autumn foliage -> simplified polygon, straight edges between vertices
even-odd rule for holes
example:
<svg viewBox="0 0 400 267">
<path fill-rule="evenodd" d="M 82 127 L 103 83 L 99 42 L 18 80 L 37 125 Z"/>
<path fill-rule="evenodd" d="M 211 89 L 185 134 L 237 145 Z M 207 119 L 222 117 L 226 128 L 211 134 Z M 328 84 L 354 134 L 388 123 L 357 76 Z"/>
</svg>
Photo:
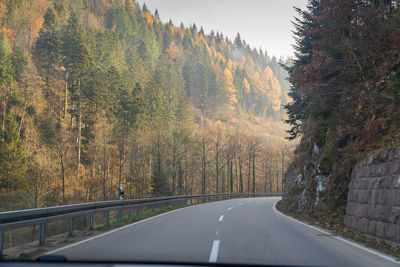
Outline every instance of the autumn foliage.
<svg viewBox="0 0 400 267">
<path fill-rule="evenodd" d="M 269 56 L 267 52 L 251 48 L 238 34 L 233 41 L 218 32 L 206 33 L 194 24 L 185 26 L 161 21 L 157 10 L 152 11 L 132 0 L 0 0 L 0 210 L 30 208 L 118 198 L 119 185 L 124 184 L 126 198 L 182 194 L 277 191 L 282 190 L 282 175 L 287 166 L 283 138 L 285 127 L 281 120 L 286 117 L 282 107 L 288 89 L 287 74 L 278 64 L 284 60 Z"/>
</svg>

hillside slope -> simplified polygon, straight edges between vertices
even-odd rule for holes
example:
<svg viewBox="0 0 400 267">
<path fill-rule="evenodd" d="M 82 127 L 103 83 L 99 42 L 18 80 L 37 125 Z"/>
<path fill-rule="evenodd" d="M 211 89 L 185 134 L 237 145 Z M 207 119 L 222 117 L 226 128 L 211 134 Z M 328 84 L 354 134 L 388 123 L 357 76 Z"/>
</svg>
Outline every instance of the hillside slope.
<svg viewBox="0 0 400 267">
<path fill-rule="evenodd" d="M 153 14 L 131 0 L 0 0 L 0 90 L 1 94 L 0 117 L 2 140 L 0 146 L 0 184 L 2 209 L 11 209 L 117 198 L 120 183 L 124 185 L 126 197 L 140 197 L 154 195 L 247 191 L 278 190 L 286 163 L 279 158 L 284 156 L 284 127 L 279 121 L 285 116 L 281 106 L 287 102 L 287 88 L 286 73 L 279 65 L 275 57 L 270 58 L 266 52 L 253 49 L 238 35 L 233 42 L 218 32 L 207 34 L 195 25 L 187 26 L 161 22 L 157 11 Z M 267 125 L 266 133 L 260 132 L 259 125 Z"/>
<path fill-rule="evenodd" d="M 292 138 L 301 137 L 294 162 L 287 173 L 284 202 L 289 210 L 308 214 L 319 219 L 325 219 L 334 223 L 343 221 L 347 200 L 348 186 L 354 164 L 373 152 L 398 146 L 400 142 L 400 89 L 399 85 L 400 75 L 399 55 L 400 47 L 399 31 L 400 27 L 400 11 L 398 1 L 355 1 L 351 0 L 331 1 L 321 1 L 313 0 L 306 11 L 299 10 L 300 18 L 296 21 L 297 33 L 297 59 L 289 70 L 292 87 L 290 94 L 294 101 L 287 106 Z"/>
</svg>

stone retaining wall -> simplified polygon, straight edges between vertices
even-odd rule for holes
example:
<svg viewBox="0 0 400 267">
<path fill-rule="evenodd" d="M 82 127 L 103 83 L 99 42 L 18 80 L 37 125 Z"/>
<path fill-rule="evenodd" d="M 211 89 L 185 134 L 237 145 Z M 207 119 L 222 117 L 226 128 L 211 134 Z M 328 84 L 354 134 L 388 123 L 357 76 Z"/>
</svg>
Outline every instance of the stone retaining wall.
<svg viewBox="0 0 400 267">
<path fill-rule="evenodd" d="M 400 146 L 396 149 L 377 153 L 357 163 L 352 173 L 351 181 L 349 185 L 348 201 L 346 209 L 345 224 L 348 227 L 384 240 L 400 244 Z"/>
</svg>

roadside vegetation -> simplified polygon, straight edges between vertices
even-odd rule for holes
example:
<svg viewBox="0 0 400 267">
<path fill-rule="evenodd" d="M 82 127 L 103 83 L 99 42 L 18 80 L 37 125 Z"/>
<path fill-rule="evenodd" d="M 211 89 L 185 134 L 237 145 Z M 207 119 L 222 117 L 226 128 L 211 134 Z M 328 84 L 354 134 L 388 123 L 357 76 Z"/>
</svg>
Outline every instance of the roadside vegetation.
<svg viewBox="0 0 400 267">
<path fill-rule="evenodd" d="M 289 94 L 293 100 L 286 107 L 289 117 L 287 121 L 291 126 L 289 139 L 301 139 L 292 166 L 293 172 L 300 173 L 303 180 L 298 182 L 302 186 L 287 193 L 288 199 L 285 204 L 290 211 L 304 212 L 318 220 L 326 220 L 332 223 L 343 222 L 347 200 L 348 185 L 354 164 L 375 151 L 396 147 L 400 145 L 400 83 L 399 46 L 400 14 L 399 1 L 312 0 L 309 4 L 307 10 L 298 10 L 299 16 L 294 22 L 296 29 L 296 56 L 292 65 L 287 68 L 292 86 Z M 305 194 L 309 192 L 316 192 L 318 185 L 325 191 L 320 194 Z"/>
</svg>

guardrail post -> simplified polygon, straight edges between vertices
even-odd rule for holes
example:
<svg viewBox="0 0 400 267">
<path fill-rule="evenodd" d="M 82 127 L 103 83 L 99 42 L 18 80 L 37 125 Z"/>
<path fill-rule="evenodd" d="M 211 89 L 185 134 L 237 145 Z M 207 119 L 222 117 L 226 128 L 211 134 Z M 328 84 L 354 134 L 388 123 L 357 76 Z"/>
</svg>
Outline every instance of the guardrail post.
<svg viewBox="0 0 400 267">
<path fill-rule="evenodd" d="M 108 210 L 106 213 L 106 225 L 109 225 L 109 216 L 110 218 L 109 214 L 110 215 Z"/>
<path fill-rule="evenodd" d="M 152 204 L 152 212 L 154 212 L 154 204 Z"/>
<path fill-rule="evenodd" d="M 45 241 L 45 223 L 41 223 L 40 226 L 39 239 L 39 243 L 40 245 L 44 245 Z"/>
<path fill-rule="evenodd" d="M 130 207 L 128 210 L 128 218 L 130 219 L 132 216 L 132 212 Z"/>
<path fill-rule="evenodd" d="M 70 238 L 73 234 L 73 218 L 71 218 L 69 219 L 68 228 L 68 235 Z"/>
<path fill-rule="evenodd" d="M 136 216 L 139 216 L 140 210 L 139 206 L 137 207 L 136 208 Z"/>
<path fill-rule="evenodd" d="M 4 237 L 4 230 L 0 230 L 0 256 L 3 252 Z"/>
<path fill-rule="evenodd" d="M 122 213 L 122 209 L 118 209 L 118 213 L 117 218 L 118 218 L 118 222 L 121 222 Z"/>
<path fill-rule="evenodd" d="M 89 229 L 92 230 L 93 230 L 94 222 L 94 214 L 92 211 L 89 215 Z"/>
</svg>

